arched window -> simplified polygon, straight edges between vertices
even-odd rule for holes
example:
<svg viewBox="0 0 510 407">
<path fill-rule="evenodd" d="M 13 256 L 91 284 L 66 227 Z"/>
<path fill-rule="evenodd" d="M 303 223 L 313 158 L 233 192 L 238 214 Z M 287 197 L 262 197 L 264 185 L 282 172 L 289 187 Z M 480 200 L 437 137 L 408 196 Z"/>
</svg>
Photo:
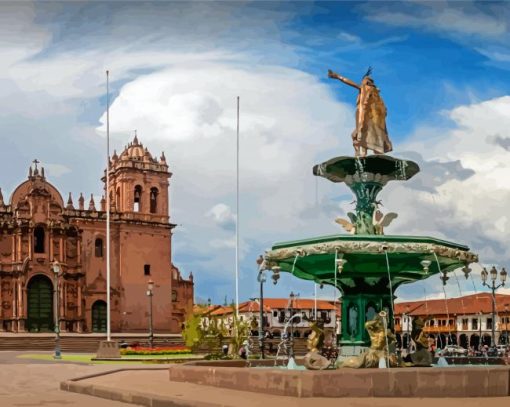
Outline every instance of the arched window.
<svg viewBox="0 0 510 407">
<path fill-rule="evenodd" d="M 100 238 L 96 238 L 95 241 L 95 257 L 103 257 L 103 240 Z"/>
<path fill-rule="evenodd" d="M 121 206 L 120 191 L 120 187 L 118 187 L 116 191 L 116 207 L 117 211 L 120 211 Z"/>
<path fill-rule="evenodd" d="M 150 191 L 150 213 L 156 213 L 157 211 L 157 206 L 158 192 L 159 192 L 157 188 L 153 187 Z"/>
<path fill-rule="evenodd" d="M 141 210 L 141 202 L 142 188 L 140 185 L 136 185 L 134 191 L 134 209 L 133 207 L 134 212 L 140 212 Z"/>
<path fill-rule="evenodd" d="M 34 252 L 37 253 L 44 253 L 45 251 L 45 232 L 43 227 L 41 226 L 37 226 L 34 230 Z"/>
</svg>

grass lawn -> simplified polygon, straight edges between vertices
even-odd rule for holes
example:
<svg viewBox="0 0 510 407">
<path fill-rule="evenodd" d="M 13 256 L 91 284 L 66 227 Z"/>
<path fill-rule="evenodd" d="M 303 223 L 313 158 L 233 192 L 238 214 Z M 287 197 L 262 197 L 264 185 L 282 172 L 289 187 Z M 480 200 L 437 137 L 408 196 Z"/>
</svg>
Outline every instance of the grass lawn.
<svg viewBox="0 0 510 407">
<path fill-rule="evenodd" d="M 159 360 L 186 359 L 192 359 L 203 358 L 199 355 L 187 354 L 183 355 L 145 356 L 147 355 L 128 355 L 122 356 L 122 360 L 129 360 L 129 362 L 121 361 L 94 361 L 90 359 L 95 357 L 95 354 L 74 354 L 62 353 L 62 357 L 61 361 L 74 362 L 80 363 L 95 364 L 133 364 L 152 363 L 150 362 L 145 362 L 139 359 L 148 359 L 156 361 Z M 25 354 L 18 356 L 18 358 L 39 360 L 43 360 L 59 362 L 59 360 L 55 360 L 52 354 L 46 353 L 48 354 Z"/>
</svg>

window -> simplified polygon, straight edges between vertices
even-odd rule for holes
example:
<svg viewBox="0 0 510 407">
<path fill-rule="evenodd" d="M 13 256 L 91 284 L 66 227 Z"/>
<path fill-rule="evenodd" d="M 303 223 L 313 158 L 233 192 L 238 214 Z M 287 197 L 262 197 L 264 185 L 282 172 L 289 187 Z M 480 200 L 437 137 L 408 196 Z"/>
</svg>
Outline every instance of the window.
<svg viewBox="0 0 510 407">
<path fill-rule="evenodd" d="M 45 235 L 44 228 L 41 226 L 37 226 L 34 230 L 34 252 L 37 253 L 44 253 L 45 251 Z"/>
<path fill-rule="evenodd" d="M 96 238 L 95 241 L 95 257 L 103 257 L 103 240 L 100 238 Z"/>
<path fill-rule="evenodd" d="M 493 323 L 492 318 L 487 318 L 487 325 L 486 329 L 492 329 L 492 327 Z"/>
<path fill-rule="evenodd" d="M 278 312 L 276 311 L 277 310 L 273 311 L 273 317 L 277 317 L 278 316 Z"/>
<path fill-rule="evenodd" d="M 150 276 L 150 265 L 146 264 L 145 266 L 144 264 L 144 275 L 148 276 L 149 274 Z"/>
<path fill-rule="evenodd" d="M 473 318 L 472 321 L 472 330 L 477 330 L 478 328 L 478 319 Z"/>
<path fill-rule="evenodd" d="M 175 302 L 177 301 L 177 292 L 176 290 L 172 290 L 172 301 Z"/>
<path fill-rule="evenodd" d="M 141 201 L 142 189 L 140 185 L 137 185 L 134 190 L 134 209 L 133 207 L 134 212 L 140 212 L 141 210 Z"/>
<path fill-rule="evenodd" d="M 158 189 L 154 187 L 150 189 L 150 213 L 156 213 L 157 211 L 157 207 Z"/>
<path fill-rule="evenodd" d="M 468 330 L 468 319 L 462 319 L 462 329 L 464 330 Z"/>
</svg>

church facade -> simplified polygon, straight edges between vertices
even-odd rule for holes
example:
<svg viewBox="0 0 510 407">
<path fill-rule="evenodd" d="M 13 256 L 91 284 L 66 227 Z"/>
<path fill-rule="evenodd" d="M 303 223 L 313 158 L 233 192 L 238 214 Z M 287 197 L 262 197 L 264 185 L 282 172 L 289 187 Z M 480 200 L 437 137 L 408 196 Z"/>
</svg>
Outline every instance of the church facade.
<svg viewBox="0 0 510 407">
<path fill-rule="evenodd" d="M 70 193 L 66 203 L 59 192 L 45 177 L 44 168 L 38 168 L 36 159 L 29 171 L 28 179 L 19 185 L 5 203 L 0 189 L 0 330 L 12 332 L 50 332 L 54 330 L 57 318 L 61 332 L 104 332 L 106 327 L 106 200 L 104 195 L 97 208 L 93 196 L 86 200 L 81 193 L 75 204 Z M 193 309 L 193 276 L 183 279 L 179 271 L 172 263 L 172 230 L 176 226 L 169 221 L 169 180 L 171 176 L 164 154 L 157 160 L 135 137 L 119 156 L 114 152 L 109 165 L 109 188 L 106 192 L 106 175 L 102 178 L 103 188 L 110 198 L 111 332 L 147 332 L 150 311 L 147 290 L 149 281 L 153 280 L 152 313 L 154 333 L 179 333 L 187 313 Z"/>
</svg>

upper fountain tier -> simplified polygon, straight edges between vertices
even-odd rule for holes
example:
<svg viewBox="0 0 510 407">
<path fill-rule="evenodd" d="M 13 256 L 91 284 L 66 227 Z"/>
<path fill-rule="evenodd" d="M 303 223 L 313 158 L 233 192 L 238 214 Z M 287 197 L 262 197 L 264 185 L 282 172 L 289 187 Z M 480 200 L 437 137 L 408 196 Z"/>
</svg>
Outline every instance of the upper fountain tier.
<svg viewBox="0 0 510 407">
<path fill-rule="evenodd" d="M 336 157 L 313 167 L 313 173 L 314 175 L 323 177 L 335 183 L 343 182 L 350 186 L 356 183 L 374 182 L 384 186 L 388 181 L 395 180 L 408 180 L 420 171 L 419 165 L 412 161 L 399 159 L 385 155 L 373 155 L 365 157 L 354 157 L 344 156 Z"/>
</svg>

